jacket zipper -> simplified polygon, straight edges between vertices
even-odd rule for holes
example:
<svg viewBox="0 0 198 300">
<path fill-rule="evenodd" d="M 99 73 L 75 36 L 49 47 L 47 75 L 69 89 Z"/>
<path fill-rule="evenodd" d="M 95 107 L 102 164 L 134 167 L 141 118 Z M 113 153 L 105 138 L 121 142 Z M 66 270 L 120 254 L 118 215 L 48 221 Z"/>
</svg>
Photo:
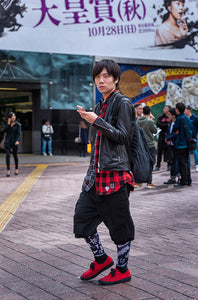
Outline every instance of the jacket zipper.
<svg viewBox="0 0 198 300">
<path fill-rule="evenodd" d="M 98 164 L 98 174 L 100 171 L 100 159 L 101 147 L 102 135 L 101 133 L 100 140 L 99 151 Z"/>
</svg>

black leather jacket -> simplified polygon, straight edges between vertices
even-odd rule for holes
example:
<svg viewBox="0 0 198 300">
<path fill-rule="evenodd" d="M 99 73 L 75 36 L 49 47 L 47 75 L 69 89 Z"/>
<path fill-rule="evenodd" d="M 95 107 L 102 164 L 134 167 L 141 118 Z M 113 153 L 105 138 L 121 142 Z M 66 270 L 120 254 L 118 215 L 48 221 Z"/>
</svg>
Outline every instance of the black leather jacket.
<svg viewBox="0 0 198 300">
<path fill-rule="evenodd" d="M 99 155 L 99 169 L 104 171 L 105 170 L 123 171 L 130 170 L 130 165 L 126 148 L 126 144 L 129 138 L 132 128 L 133 121 L 135 120 L 135 113 L 134 108 L 129 99 L 122 95 L 116 91 L 107 100 L 107 107 L 106 111 L 105 118 L 98 117 L 92 126 L 92 149 L 90 166 L 91 166 L 94 154 L 95 142 L 97 130 L 101 132 L 100 146 Z M 117 106 L 117 121 L 113 117 L 113 109 L 114 101 L 119 97 L 120 99 Z M 96 106 L 95 108 L 95 112 L 98 116 L 100 113 L 100 109 L 102 105 L 102 99 Z"/>
<path fill-rule="evenodd" d="M 4 129 L 3 127 L 3 132 L 6 133 L 5 146 L 6 147 L 11 147 L 15 146 L 15 142 L 17 141 L 20 142 L 21 132 L 21 125 L 17 120 L 12 128 L 9 124 L 5 124 Z"/>
</svg>

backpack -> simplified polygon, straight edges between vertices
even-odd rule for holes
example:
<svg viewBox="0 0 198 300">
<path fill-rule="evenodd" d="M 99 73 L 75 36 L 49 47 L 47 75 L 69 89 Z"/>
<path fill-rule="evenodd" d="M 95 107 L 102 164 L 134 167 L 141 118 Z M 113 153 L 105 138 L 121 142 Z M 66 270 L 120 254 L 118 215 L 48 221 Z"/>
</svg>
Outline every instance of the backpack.
<svg viewBox="0 0 198 300">
<path fill-rule="evenodd" d="M 132 131 L 130 134 L 129 140 L 126 146 L 127 151 L 131 168 L 131 170 L 133 173 L 135 180 L 136 183 L 142 183 L 147 182 L 149 176 L 152 171 L 152 160 L 149 149 L 148 144 L 143 131 L 138 125 L 134 118 L 133 122 Z M 121 101 L 120 97 L 115 97 L 113 107 L 112 115 L 112 119 L 116 124 L 117 118 L 118 102 Z M 122 95 L 120 95 L 121 97 L 122 99 Z M 134 111 L 134 107 L 132 110 Z M 133 107 L 132 103 L 131 104 Z"/>
</svg>

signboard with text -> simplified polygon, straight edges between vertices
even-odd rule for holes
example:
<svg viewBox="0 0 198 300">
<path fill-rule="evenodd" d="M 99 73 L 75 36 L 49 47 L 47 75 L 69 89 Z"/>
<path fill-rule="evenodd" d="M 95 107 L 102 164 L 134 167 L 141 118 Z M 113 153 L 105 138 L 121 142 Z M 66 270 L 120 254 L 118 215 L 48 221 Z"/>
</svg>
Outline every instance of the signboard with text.
<svg viewBox="0 0 198 300">
<path fill-rule="evenodd" d="M 0 49 L 5 50 L 28 51 L 85 55 L 119 57 L 135 59 L 144 59 L 163 60 L 185 62 L 198 62 L 198 0 L 175 1 L 165 0 L 34 0 L 30 1 L 24 0 L 5 0 L 0 2 Z"/>
</svg>

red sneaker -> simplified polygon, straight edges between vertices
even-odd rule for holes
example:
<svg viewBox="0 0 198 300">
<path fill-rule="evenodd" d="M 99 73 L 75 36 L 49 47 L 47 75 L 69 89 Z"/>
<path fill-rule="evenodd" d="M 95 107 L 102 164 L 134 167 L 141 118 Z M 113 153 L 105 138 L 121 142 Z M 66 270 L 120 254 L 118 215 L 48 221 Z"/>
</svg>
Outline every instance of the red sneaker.
<svg viewBox="0 0 198 300">
<path fill-rule="evenodd" d="M 104 263 L 100 264 L 99 264 L 95 261 L 90 264 L 90 269 L 80 276 L 81 280 L 89 280 L 94 278 L 99 275 L 99 274 L 113 265 L 114 263 L 111 257 L 107 256 L 107 258 Z"/>
<path fill-rule="evenodd" d="M 125 273 L 121 273 L 116 267 L 115 269 L 111 269 L 111 270 L 110 274 L 99 280 L 99 283 L 102 285 L 110 285 L 114 284 L 123 283 L 131 280 L 131 275 L 129 270 L 128 269 Z"/>
</svg>

